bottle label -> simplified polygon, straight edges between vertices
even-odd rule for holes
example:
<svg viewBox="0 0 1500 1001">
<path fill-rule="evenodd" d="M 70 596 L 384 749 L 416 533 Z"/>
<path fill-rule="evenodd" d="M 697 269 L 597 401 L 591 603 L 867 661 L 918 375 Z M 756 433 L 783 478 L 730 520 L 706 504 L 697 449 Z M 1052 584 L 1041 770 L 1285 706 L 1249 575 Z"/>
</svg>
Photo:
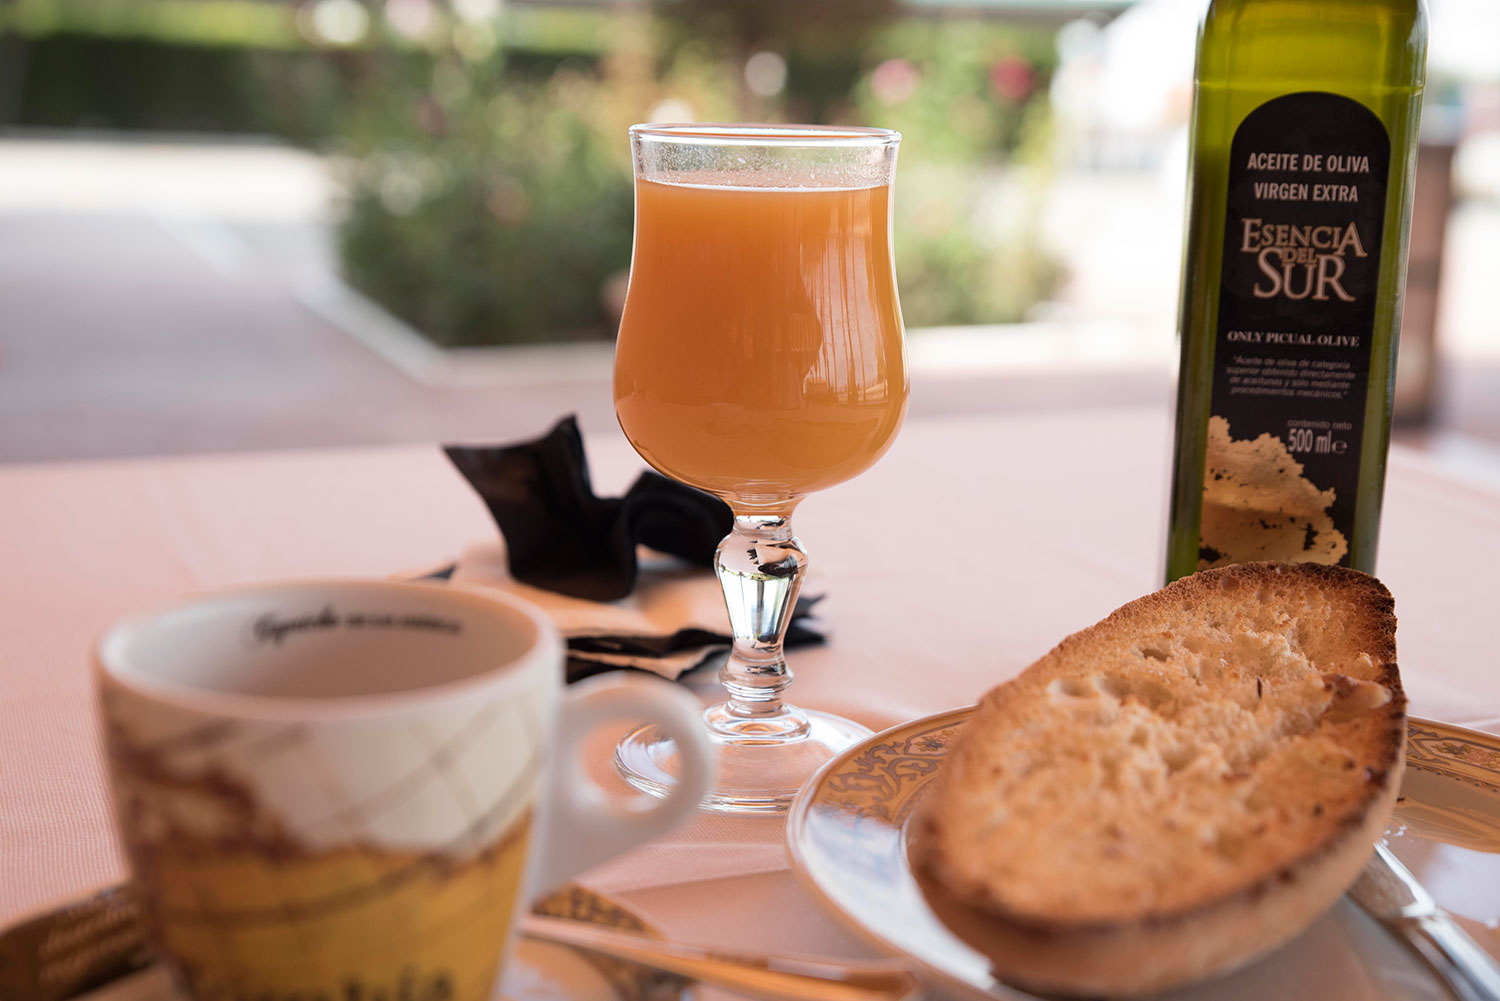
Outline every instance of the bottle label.
<svg viewBox="0 0 1500 1001">
<path fill-rule="evenodd" d="M 1329 92 L 1287 94 L 1258 106 L 1239 125 L 1231 145 L 1198 568 L 1263 559 L 1348 565 L 1355 513 L 1391 145 L 1383 123 L 1361 103 Z"/>
</svg>

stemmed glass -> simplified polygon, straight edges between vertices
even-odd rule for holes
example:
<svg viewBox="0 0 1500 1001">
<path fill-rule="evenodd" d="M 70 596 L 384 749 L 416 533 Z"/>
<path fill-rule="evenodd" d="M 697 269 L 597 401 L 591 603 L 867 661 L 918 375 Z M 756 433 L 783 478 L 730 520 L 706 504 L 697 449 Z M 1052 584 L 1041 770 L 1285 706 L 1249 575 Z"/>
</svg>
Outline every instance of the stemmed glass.
<svg viewBox="0 0 1500 1001">
<path fill-rule="evenodd" d="M 892 260 L 891 189 L 900 134 L 880 129 L 742 125 L 637 125 L 630 130 L 636 183 L 635 233 L 630 281 L 616 349 L 614 388 L 619 425 L 640 455 L 661 473 L 722 497 L 734 512 L 734 530 L 718 547 L 715 567 L 726 601 L 734 645 L 719 675 L 729 699 L 705 710 L 705 722 L 720 751 L 720 781 L 704 805 L 733 813 L 784 811 L 796 789 L 819 765 L 871 732 L 842 716 L 788 706 L 781 697 L 791 680 L 782 652 L 782 641 L 808 562 L 790 526 L 790 516 L 804 495 L 854 477 L 883 455 L 903 421 L 908 393 L 904 335 Z M 647 726 L 629 733 L 616 748 L 616 764 L 631 784 L 660 795 L 675 781 L 676 749 L 661 732 Z"/>
</svg>

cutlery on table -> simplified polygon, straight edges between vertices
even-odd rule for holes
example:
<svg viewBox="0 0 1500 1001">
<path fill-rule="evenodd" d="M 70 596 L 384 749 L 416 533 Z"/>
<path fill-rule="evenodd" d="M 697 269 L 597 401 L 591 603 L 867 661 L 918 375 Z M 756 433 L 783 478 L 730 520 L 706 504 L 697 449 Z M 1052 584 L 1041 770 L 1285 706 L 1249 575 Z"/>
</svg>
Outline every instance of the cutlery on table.
<svg viewBox="0 0 1500 1001">
<path fill-rule="evenodd" d="M 532 915 L 525 917 L 521 934 L 533 939 L 584 949 L 774 1001 L 897 1001 L 914 996 L 921 984 L 905 966 L 893 961 L 829 961 L 787 957 L 738 955 L 658 940 L 571 920 Z"/>
<path fill-rule="evenodd" d="M 1500 1001 L 1500 964 L 1443 911 L 1412 874 L 1395 856 L 1384 842 L 1379 842 L 1370 862 L 1349 892 L 1354 901 L 1422 958 L 1460 1001 Z"/>
</svg>

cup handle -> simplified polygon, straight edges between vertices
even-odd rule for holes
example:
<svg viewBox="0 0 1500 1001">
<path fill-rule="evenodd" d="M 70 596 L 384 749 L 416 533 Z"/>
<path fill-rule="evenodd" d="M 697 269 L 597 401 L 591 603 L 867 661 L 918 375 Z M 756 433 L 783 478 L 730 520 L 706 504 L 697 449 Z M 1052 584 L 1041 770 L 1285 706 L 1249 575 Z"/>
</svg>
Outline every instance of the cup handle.
<svg viewBox="0 0 1500 1001">
<path fill-rule="evenodd" d="M 672 830 L 694 814 L 712 784 L 715 761 L 698 702 L 688 692 L 668 682 L 619 673 L 600 676 L 569 687 L 560 708 L 548 794 L 541 850 L 529 889 L 532 898 L 557 887 L 579 871 Z M 602 723 L 623 718 L 659 725 L 676 744 L 682 767 L 678 785 L 662 800 L 643 793 L 623 802 L 609 797 L 585 772 L 580 752 L 585 738 Z"/>
</svg>

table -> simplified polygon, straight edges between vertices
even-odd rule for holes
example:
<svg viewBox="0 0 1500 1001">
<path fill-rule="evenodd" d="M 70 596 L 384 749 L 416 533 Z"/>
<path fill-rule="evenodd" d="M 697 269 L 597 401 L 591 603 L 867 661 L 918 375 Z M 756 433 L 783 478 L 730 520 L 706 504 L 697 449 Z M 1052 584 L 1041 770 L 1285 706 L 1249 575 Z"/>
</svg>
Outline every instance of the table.
<svg viewBox="0 0 1500 1001">
<path fill-rule="evenodd" d="M 124 871 L 109 819 L 87 668 L 90 642 L 111 619 L 207 587 L 298 576 L 391 575 L 434 567 L 495 532 L 483 507 L 434 446 L 0 467 L 0 552 L 5 559 L 0 638 L 0 925 L 119 880 Z M 795 520 L 828 598 L 819 611 L 833 638 L 824 648 L 793 650 L 795 701 L 844 713 L 875 728 L 971 701 L 1055 645 L 1056 640 L 1159 584 L 1171 427 L 1164 411 L 1133 408 L 910 421 L 890 453 L 865 476 L 808 500 Z M 1393 448 L 1379 569 L 1398 602 L 1400 659 L 1413 713 L 1500 732 L 1500 692 L 1491 626 L 1500 560 L 1500 493 L 1449 475 L 1418 452 Z M 779 819 L 704 816 L 679 833 L 593 870 L 582 881 L 627 900 L 672 938 L 741 949 L 857 956 L 871 952 L 802 893 L 786 867 Z M 642 466 L 622 438 L 594 436 L 588 443 L 598 491 L 621 491 Z M 597 740 L 598 773 L 606 778 L 607 733 Z"/>
</svg>

